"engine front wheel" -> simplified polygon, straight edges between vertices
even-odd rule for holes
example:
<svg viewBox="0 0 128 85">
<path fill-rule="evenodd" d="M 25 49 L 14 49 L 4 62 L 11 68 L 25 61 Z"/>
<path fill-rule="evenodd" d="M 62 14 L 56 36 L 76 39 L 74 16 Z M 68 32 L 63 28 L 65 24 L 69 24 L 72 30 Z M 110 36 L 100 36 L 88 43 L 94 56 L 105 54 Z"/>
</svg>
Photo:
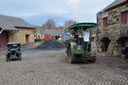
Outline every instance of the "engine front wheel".
<svg viewBox="0 0 128 85">
<path fill-rule="evenodd" d="M 71 54 L 71 55 L 68 60 L 69 60 L 69 63 L 76 63 L 76 59 L 74 54 Z"/>
<path fill-rule="evenodd" d="M 75 55 L 72 51 L 71 48 L 67 51 L 69 51 L 68 54 L 68 59 L 69 63 L 76 63 L 76 59 Z"/>
</svg>

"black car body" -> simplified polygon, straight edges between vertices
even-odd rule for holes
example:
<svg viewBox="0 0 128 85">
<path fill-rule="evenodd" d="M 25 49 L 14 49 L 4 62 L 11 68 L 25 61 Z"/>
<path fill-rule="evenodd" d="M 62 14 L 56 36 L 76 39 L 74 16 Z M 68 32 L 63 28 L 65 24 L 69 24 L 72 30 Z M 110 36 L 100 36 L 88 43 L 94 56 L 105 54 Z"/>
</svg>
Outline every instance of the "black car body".
<svg viewBox="0 0 128 85">
<path fill-rule="evenodd" d="M 6 55 L 6 61 L 15 60 L 13 59 L 21 60 L 21 44 L 17 42 L 11 42 L 13 43 L 8 43 L 7 46 L 8 49 Z"/>
</svg>

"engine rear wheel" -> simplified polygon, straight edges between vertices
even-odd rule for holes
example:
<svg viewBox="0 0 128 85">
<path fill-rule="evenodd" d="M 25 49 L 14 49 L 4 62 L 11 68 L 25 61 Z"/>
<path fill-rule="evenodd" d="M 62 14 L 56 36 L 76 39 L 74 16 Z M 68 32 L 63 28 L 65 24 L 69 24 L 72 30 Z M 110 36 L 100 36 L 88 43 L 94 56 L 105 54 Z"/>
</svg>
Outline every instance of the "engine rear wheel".
<svg viewBox="0 0 128 85">
<path fill-rule="evenodd" d="M 96 57 L 94 57 L 90 60 L 88 61 L 91 63 L 95 63 L 96 61 Z"/>
</svg>

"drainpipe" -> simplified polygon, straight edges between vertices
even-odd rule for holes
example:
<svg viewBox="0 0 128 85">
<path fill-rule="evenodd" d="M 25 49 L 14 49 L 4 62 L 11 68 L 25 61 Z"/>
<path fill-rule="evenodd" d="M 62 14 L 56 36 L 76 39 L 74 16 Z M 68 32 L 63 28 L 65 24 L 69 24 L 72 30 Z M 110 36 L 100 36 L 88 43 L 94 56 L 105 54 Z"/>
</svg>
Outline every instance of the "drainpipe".
<svg viewBox="0 0 128 85">
<path fill-rule="evenodd" d="M 13 41 L 13 30 L 12 32 L 12 43 Z"/>
<path fill-rule="evenodd" d="M 99 32 L 98 27 L 98 13 L 97 15 L 97 28 L 96 39 L 97 37 L 96 41 L 98 41 L 98 30 Z"/>
</svg>

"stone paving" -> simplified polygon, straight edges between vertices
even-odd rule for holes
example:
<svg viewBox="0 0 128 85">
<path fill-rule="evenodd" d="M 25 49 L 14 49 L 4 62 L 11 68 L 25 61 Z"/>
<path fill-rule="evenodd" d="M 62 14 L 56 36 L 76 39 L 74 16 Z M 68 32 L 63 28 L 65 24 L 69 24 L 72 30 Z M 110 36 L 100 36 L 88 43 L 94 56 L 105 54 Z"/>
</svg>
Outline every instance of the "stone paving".
<svg viewBox="0 0 128 85">
<path fill-rule="evenodd" d="M 0 55 L 0 85 L 128 85 L 128 62 L 125 61 L 120 58 L 116 57 L 97 57 L 97 62 L 94 64 L 88 63 L 82 64 L 84 63 L 78 64 L 69 64 L 64 50 L 56 51 L 42 51 L 30 50 L 28 51 L 24 51 L 22 56 L 22 60 L 20 61 L 14 61 L 6 62 L 5 56 L 4 55 Z"/>
</svg>

